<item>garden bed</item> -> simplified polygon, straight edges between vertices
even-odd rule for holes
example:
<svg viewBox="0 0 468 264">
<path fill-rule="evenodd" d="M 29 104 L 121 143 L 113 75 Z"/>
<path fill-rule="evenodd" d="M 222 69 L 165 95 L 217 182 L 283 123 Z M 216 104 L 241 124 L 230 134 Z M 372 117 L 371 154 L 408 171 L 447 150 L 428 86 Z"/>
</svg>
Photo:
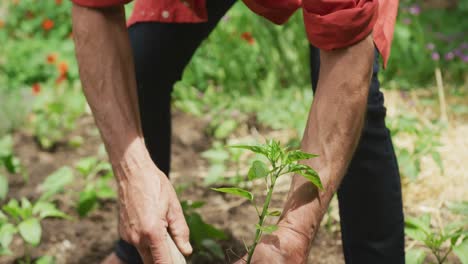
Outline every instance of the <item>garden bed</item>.
<svg viewBox="0 0 468 264">
<path fill-rule="evenodd" d="M 188 188 L 182 195 L 183 200 L 201 200 L 206 201 L 206 205 L 198 209 L 205 221 L 225 231 L 230 239 L 221 243 L 228 259 L 234 259 L 239 254 L 243 254 L 243 247 L 242 238 L 251 239 L 253 230 L 252 225 L 256 219 L 249 204 L 230 197 L 221 195 L 202 185 L 203 174 L 206 170 L 206 161 L 200 156 L 200 152 L 210 147 L 210 140 L 204 133 L 206 122 L 189 115 L 178 112 L 174 114 L 172 179 L 176 186 L 188 183 Z M 117 205 L 115 201 L 111 200 L 103 202 L 98 209 L 94 211 L 87 217 L 80 219 L 73 207 L 75 202 L 70 200 L 73 192 L 67 192 L 57 197 L 59 208 L 73 216 L 74 220 L 47 219 L 43 221 L 43 235 L 41 245 L 32 251 L 32 256 L 36 257 L 44 255 L 55 256 L 58 263 L 97 263 L 113 250 L 114 241 L 118 238 L 117 229 Z M 41 150 L 32 136 L 21 132 L 15 135 L 15 152 L 28 170 L 29 174 L 29 183 L 25 184 L 20 176 L 10 178 L 10 188 L 9 197 L 14 198 L 28 197 L 33 199 L 39 197 L 38 186 L 50 173 L 65 165 L 72 166 L 79 159 L 84 157 L 98 155 L 99 151 L 100 139 L 91 117 L 87 116 L 78 120 L 80 129 L 74 132 L 86 139 L 83 145 L 77 149 L 62 145 L 57 146 L 53 151 L 49 152 Z M 335 229 L 331 231 L 322 230 L 315 240 L 311 253 L 312 263 L 335 264 L 343 263 L 339 231 Z M 11 263 L 25 252 L 18 238 L 12 242 L 12 249 L 14 256 L 1 258 L 0 263 Z M 280 206 L 287 190 L 287 182 L 284 182 L 277 198 L 272 202 L 272 206 Z M 192 263 L 207 263 L 204 258 L 193 259 Z M 78 188 L 77 186 L 84 183 L 78 181 L 71 189 Z"/>
</svg>

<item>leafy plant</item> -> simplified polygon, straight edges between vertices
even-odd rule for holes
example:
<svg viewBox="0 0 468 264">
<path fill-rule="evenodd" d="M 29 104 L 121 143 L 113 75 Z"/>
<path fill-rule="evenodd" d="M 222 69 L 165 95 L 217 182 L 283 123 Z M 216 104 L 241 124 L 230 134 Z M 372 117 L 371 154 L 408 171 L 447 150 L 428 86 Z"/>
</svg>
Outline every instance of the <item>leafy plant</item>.
<svg viewBox="0 0 468 264">
<path fill-rule="evenodd" d="M 17 234 L 21 237 L 25 245 L 26 250 L 25 263 L 31 263 L 28 247 L 31 246 L 35 247 L 40 244 L 42 233 L 41 223 L 44 218 L 69 218 L 66 214 L 58 209 L 54 203 L 39 200 L 34 203 L 24 197 L 19 201 L 15 199 L 11 199 L 7 204 L 3 206 L 0 212 L 0 243 L 1 249 L 0 251 L 4 256 L 12 253 L 9 248 L 9 246 L 14 236 Z"/>
<path fill-rule="evenodd" d="M 440 128 L 437 126 L 432 126 L 424 125 L 414 116 L 401 114 L 387 122 L 392 134 L 392 137 L 403 136 L 408 136 L 414 138 L 414 143 L 410 146 L 396 146 L 396 152 L 402 174 L 412 180 L 416 180 L 421 170 L 421 159 L 426 156 L 430 156 L 439 168 L 441 173 L 443 173 L 444 169 L 441 156 L 437 148 L 441 146 L 440 139 Z"/>
<path fill-rule="evenodd" d="M 0 139 L 0 200 L 5 199 L 8 193 L 9 186 L 8 179 L 7 175 L 1 172 L 14 173 L 21 173 L 26 181 L 27 179 L 27 175 L 24 168 L 21 163 L 19 159 L 14 155 L 13 150 L 13 139 L 11 135 L 6 135 Z M 4 169 L 3 171 L 2 166 Z"/>
<path fill-rule="evenodd" d="M 236 187 L 216 188 L 212 188 L 213 190 L 238 196 L 247 199 L 255 208 L 259 218 L 258 222 L 255 226 L 256 230 L 254 241 L 251 246 L 246 247 L 248 254 L 247 263 L 250 263 L 256 247 L 264 233 L 271 233 L 278 229 L 278 225 L 266 225 L 265 220 L 272 215 L 274 217 L 282 215 L 280 211 L 269 211 L 269 207 L 275 185 L 278 178 L 284 175 L 292 173 L 300 175 L 308 180 L 319 189 L 323 188 L 321 181 L 316 171 L 307 165 L 298 162 L 316 157 L 317 155 L 306 153 L 299 150 L 290 150 L 286 148 L 282 148 L 278 141 L 269 141 L 264 145 L 254 146 L 244 145 L 232 146 L 235 148 L 246 149 L 265 157 L 269 163 L 268 165 L 261 160 L 255 160 L 250 167 L 247 178 L 250 181 L 261 179 L 265 181 L 266 195 L 261 211 L 257 206 L 253 194 L 246 190 Z"/>
<path fill-rule="evenodd" d="M 231 184 L 241 184 L 243 178 L 240 174 L 241 162 L 241 156 L 242 152 L 238 149 L 234 148 L 230 148 L 226 149 L 221 142 L 215 141 L 212 147 L 206 151 L 202 152 L 202 157 L 208 160 L 210 166 L 207 174 L 204 180 L 204 184 L 208 186 L 209 185 L 226 183 Z M 225 176 L 227 168 L 231 165 L 233 165 L 235 169 L 234 175 Z"/>
<path fill-rule="evenodd" d="M 468 263 L 468 255 L 466 254 L 468 247 L 468 232 L 466 228 L 466 223 L 452 223 L 439 230 L 431 227 L 431 217 L 428 213 L 418 218 L 406 217 L 405 224 L 405 234 L 409 237 L 421 243 L 424 247 L 428 249 L 435 258 L 438 264 L 445 263 L 449 254 L 453 252 L 457 255 L 463 264 Z M 420 247 L 407 250 L 406 257 L 406 263 L 411 264 L 423 264 L 427 256 L 427 252 Z"/>
<path fill-rule="evenodd" d="M 32 120 L 31 124 L 40 146 L 45 149 L 52 149 L 58 143 L 67 140 L 66 136 L 76 128 L 76 122 L 78 118 L 84 114 L 86 105 L 85 99 L 79 87 L 58 86 L 52 89 L 46 90 L 37 97 L 35 103 L 33 110 Z"/>
<path fill-rule="evenodd" d="M 82 217 L 88 215 L 91 211 L 97 207 L 100 200 L 116 198 L 116 193 L 110 185 L 110 181 L 113 179 L 113 175 L 111 166 L 109 163 L 100 161 L 94 157 L 88 157 L 78 161 L 76 165 L 76 169 L 84 178 L 86 183 L 84 188 L 80 191 L 77 206 L 77 212 Z"/>
<path fill-rule="evenodd" d="M 195 209 L 201 208 L 206 203 L 199 201 L 193 201 L 187 200 L 181 202 L 182 207 L 184 214 L 186 220 L 190 230 L 190 241 L 194 248 L 192 259 L 203 258 L 204 261 L 224 260 L 224 253 L 217 241 L 226 239 L 227 237 L 224 232 L 205 222 L 200 215 Z"/>
<path fill-rule="evenodd" d="M 50 201 L 54 195 L 63 192 L 66 186 L 73 182 L 74 178 L 73 170 L 69 166 L 64 166 L 51 174 L 42 182 L 39 188 L 42 194 L 39 200 L 46 201 Z"/>
</svg>

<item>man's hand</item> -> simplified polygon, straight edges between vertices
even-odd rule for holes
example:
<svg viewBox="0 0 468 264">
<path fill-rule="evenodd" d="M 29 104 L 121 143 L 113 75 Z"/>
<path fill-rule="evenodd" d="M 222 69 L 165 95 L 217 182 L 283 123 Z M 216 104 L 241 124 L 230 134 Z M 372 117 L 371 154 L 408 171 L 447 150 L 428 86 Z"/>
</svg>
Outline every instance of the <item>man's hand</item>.
<svg viewBox="0 0 468 264">
<path fill-rule="evenodd" d="M 136 246 L 145 263 L 177 263 L 172 259 L 168 242 L 168 235 L 166 230 L 169 230 L 171 236 L 174 240 L 180 251 L 185 255 L 189 255 L 192 251 L 189 241 L 189 230 L 183 215 L 182 209 L 172 186 L 166 176 L 150 160 L 141 164 L 125 164 L 116 169 L 117 177 L 121 179 L 119 182 L 119 196 L 120 214 L 119 231 L 122 238 L 132 244 Z"/>
<path fill-rule="evenodd" d="M 122 6 L 97 9 L 84 7 L 74 4 L 73 9 L 73 28 L 76 52 L 84 92 L 105 145 L 114 170 L 119 190 L 120 220 L 120 233 L 124 239 L 136 246 L 146 264 L 179 263 L 172 259 L 171 248 L 172 243 L 167 233 L 167 228 L 182 254 L 190 254 L 189 233 L 180 205 L 173 188 L 166 176 L 155 165 L 151 159 L 145 145 L 140 125 L 134 67 L 125 20 L 124 10 Z"/>
</svg>

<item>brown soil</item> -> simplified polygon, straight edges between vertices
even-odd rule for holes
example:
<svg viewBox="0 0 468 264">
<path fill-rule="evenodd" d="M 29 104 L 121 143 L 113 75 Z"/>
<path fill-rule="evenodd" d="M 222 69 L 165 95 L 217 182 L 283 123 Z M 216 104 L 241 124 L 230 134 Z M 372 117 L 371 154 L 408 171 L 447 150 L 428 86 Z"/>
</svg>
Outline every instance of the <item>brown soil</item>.
<svg viewBox="0 0 468 264">
<path fill-rule="evenodd" d="M 250 206 L 235 199 L 215 193 L 202 185 L 202 177 L 207 165 L 206 161 L 201 158 L 200 152 L 210 147 L 210 141 L 205 132 L 206 122 L 191 116 L 180 113 L 174 113 L 173 143 L 172 178 L 176 185 L 183 183 L 188 183 L 190 187 L 184 191 L 183 199 L 200 200 L 206 201 L 206 205 L 199 210 L 205 221 L 214 225 L 226 231 L 231 236 L 227 242 L 222 242 L 223 247 L 228 254 L 227 259 L 234 259 L 236 255 L 243 254 L 242 238 L 249 242 L 252 236 L 253 224 L 256 220 Z M 46 219 L 43 223 L 43 234 L 42 241 L 39 247 L 32 250 L 32 255 L 36 257 L 44 255 L 55 256 L 58 263 L 98 263 L 108 254 L 112 251 L 114 242 L 118 238 L 117 229 L 117 205 L 115 201 L 106 201 L 88 217 L 80 219 L 74 210 L 74 201 L 81 182 L 77 181 L 71 191 L 59 196 L 57 201 L 61 209 L 73 216 L 75 220 L 69 221 L 54 219 Z M 20 176 L 11 177 L 10 198 L 26 197 L 34 199 L 38 197 L 38 186 L 48 174 L 65 165 L 72 166 L 79 158 L 98 155 L 101 142 L 91 117 L 85 117 L 79 121 L 78 130 L 73 134 L 80 135 L 86 139 L 84 145 L 76 149 L 61 144 L 52 152 L 40 150 L 32 136 L 21 132 L 16 134 L 15 138 L 17 154 L 28 170 L 30 179 L 26 184 Z M 321 230 L 316 238 L 312 249 L 310 263 L 325 264 L 343 264 L 339 233 L 335 227 L 334 231 Z M 13 242 L 11 247 L 16 256 L 0 258 L 0 263 L 12 263 L 26 251 L 17 237 Z M 280 207 L 286 193 L 287 188 L 279 188 L 282 194 L 273 201 L 273 206 Z M 201 260 L 195 260 L 191 263 L 207 263 Z"/>
</svg>

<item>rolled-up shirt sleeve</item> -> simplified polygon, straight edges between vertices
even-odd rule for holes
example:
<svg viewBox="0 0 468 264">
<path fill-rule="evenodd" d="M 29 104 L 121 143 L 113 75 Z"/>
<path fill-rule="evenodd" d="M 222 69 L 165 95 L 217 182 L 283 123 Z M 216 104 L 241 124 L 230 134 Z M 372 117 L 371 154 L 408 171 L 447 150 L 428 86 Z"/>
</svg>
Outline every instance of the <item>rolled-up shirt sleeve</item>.
<svg viewBox="0 0 468 264">
<path fill-rule="evenodd" d="M 323 50 L 329 50 L 347 47 L 356 43 L 368 36 L 372 31 L 378 17 L 378 0 L 304 0 L 303 5 L 304 21 L 308 38 L 311 44 Z"/>
<path fill-rule="evenodd" d="M 246 6 L 248 6 L 251 10 L 259 15 L 264 17 L 273 22 L 277 24 L 282 24 L 286 22 L 291 16 L 301 5 L 301 0 L 243 0 Z"/>
<path fill-rule="evenodd" d="M 123 5 L 128 3 L 132 1 L 133 0 L 72 0 L 72 2 L 78 5 L 88 7 L 97 8 L 101 8 L 114 6 Z"/>
</svg>

